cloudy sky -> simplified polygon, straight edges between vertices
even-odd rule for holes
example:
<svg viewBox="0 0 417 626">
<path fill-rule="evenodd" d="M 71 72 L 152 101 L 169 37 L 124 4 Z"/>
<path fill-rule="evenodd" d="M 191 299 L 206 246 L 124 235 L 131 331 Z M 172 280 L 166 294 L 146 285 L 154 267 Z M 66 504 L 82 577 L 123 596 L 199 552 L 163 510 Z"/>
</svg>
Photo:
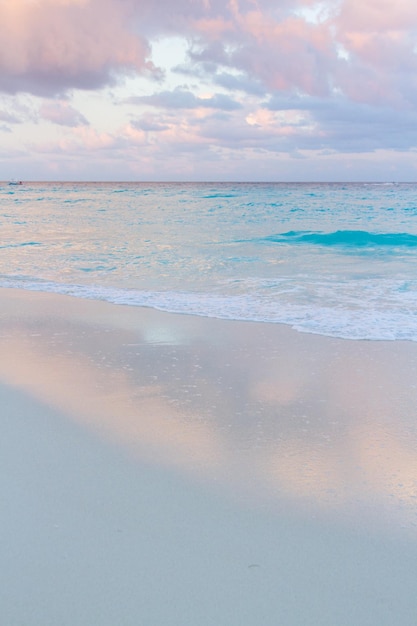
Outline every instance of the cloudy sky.
<svg viewBox="0 0 417 626">
<path fill-rule="evenodd" d="M 0 0 L 0 179 L 21 178 L 28 180 L 377 180 L 417 181 L 417 3 L 413 0 L 225 0 Z"/>
</svg>

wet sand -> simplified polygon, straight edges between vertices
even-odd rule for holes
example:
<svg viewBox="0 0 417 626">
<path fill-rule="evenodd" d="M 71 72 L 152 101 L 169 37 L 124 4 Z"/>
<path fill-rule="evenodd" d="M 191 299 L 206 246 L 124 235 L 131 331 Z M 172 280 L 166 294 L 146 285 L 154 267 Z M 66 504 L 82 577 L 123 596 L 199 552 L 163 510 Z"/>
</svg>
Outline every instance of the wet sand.
<svg viewBox="0 0 417 626">
<path fill-rule="evenodd" d="M 2 565 L 0 577 L 0 614 L 4 625 L 46 626 L 123 625 L 200 626 L 390 625 L 414 626 L 417 613 L 417 344 L 405 342 L 352 342 L 298 333 L 284 326 L 204 319 L 38 293 L 4 290 L 0 291 L 0 401 L 2 424 L 0 475 L 3 510 L 0 522 Z"/>
</svg>

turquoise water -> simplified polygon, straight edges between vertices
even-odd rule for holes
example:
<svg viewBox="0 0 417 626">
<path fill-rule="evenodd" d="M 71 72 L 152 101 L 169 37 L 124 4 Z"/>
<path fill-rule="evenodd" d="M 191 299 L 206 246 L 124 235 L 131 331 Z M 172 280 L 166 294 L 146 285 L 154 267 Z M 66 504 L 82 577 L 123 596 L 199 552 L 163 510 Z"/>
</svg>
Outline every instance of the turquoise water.
<svg viewBox="0 0 417 626">
<path fill-rule="evenodd" d="M 164 310 L 232 319 L 285 323 L 301 331 L 352 339 L 388 340 L 417 340 L 417 184 L 324 184 L 170 183 L 112 184 L 28 183 L 18 187 L 0 185 L 1 259 L 0 286 L 54 292 L 136 306 L 148 306 Z"/>
</svg>

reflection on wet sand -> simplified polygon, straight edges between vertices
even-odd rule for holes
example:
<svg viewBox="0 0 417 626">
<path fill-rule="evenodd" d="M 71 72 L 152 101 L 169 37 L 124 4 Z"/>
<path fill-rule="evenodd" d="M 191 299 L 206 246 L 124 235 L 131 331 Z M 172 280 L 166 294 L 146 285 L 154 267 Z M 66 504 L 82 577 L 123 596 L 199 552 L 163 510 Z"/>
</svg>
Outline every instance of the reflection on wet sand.
<svg viewBox="0 0 417 626">
<path fill-rule="evenodd" d="M 346 342 L 301 334 L 283 327 L 182 317 L 157 312 L 84 302 L 82 315 L 75 319 L 71 307 L 44 314 L 45 297 L 33 295 L 32 311 L 17 315 L 4 314 L 1 322 L 2 350 L 0 380 L 30 392 L 34 397 L 62 411 L 104 437 L 109 438 L 144 459 L 181 468 L 195 476 L 262 497 L 277 505 L 283 497 L 344 514 L 357 510 L 396 519 L 410 528 L 417 522 L 417 427 L 415 420 L 417 405 L 416 376 L 417 344 Z"/>
<path fill-rule="evenodd" d="M 164 393 L 164 387 L 157 383 L 145 385 L 134 384 L 127 373 L 102 364 L 98 365 L 82 354 L 56 354 L 45 352 L 45 337 L 27 339 L 18 335 L 11 335 L 2 341 L 6 353 L 13 354 L 13 358 L 1 361 L 0 374 L 3 381 L 28 391 L 41 401 L 68 414 L 73 418 L 94 429 L 100 434 L 116 440 L 144 456 L 171 463 L 209 467 L 217 461 L 216 456 L 221 450 L 220 441 L 214 441 L 217 433 L 201 423 L 196 430 L 192 425 L 184 429 L 185 412 L 178 410 Z"/>
</svg>

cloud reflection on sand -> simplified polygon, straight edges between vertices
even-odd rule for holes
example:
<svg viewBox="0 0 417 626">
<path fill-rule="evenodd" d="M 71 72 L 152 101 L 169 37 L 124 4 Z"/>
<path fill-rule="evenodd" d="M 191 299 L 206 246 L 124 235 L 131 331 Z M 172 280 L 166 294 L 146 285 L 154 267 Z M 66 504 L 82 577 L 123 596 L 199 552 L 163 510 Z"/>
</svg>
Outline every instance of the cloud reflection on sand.
<svg viewBox="0 0 417 626">
<path fill-rule="evenodd" d="M 382 515 L 412 528 L 417 522 L 417 446 L 415 369 L 417 346 L 410 344 L 342 341 L 300 334 L 279 326 L 224 322 L 95 303 L 25 293 L 32 308 L 14 317 L 3 313 L 0 376 L 2 381 L 30 392 L 35 398 L 61 411 L 99 435 L 122 446 L 141 459 L 170 466 L 243 495 L 279 506 L 288 498 L 319 510 L 355 516 L 360 512 L 370 519 Z M 69 308 L 51 307 L 51 302 L 70 302 Z"/>
</svg>

